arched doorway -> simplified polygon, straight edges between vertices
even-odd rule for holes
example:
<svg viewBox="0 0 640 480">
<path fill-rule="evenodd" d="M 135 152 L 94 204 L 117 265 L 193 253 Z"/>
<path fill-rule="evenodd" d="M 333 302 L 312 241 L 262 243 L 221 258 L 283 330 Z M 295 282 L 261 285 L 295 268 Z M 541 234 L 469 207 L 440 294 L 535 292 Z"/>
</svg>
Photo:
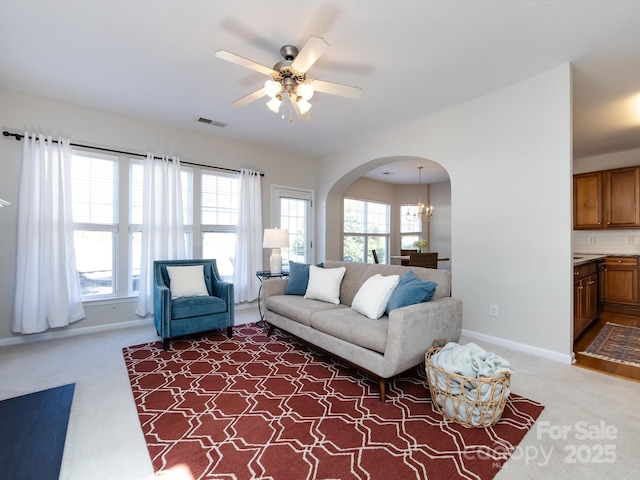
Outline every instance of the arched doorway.
<svg viewBox="0 0 640 480">
<path fill-rule="evenodd" d="M 390 255 L 399 255 L 401 248 L 401 234 L 406 222 L 402 222 L 401 209 L 417 203 L 420 198 L 434 207 L 434 213 L 430 220 L 422 223 L 423 238 L 428 239 L 430 246 L 429 250 L 451 259 L 451 185 L 449 175 L 445 168 L 433 160 L 412 156 L 392 156 L 374 159 L 347 173 L 335 183 L 327 198 L 327 259 L 343 259 L 345 254 L 345 238 L 354 238 L 344 234 L 344 197 L 349 198 L 351 203 L 376 202 L 389 206 L 390 218 L 386 256 L 387 262 Z M 450 270 L 451 263 L 448 261 L 438 266 Z M 383 237 L 375 236 L 378 240 Z M 421 171 L 417 167 L 423 167 Z"/>
</svg>

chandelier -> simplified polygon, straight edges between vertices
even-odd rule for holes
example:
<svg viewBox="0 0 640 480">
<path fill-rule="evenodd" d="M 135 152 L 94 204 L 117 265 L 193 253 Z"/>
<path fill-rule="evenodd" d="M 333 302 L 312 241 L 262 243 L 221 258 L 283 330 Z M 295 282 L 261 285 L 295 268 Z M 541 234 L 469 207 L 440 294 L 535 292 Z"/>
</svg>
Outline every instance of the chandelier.
<svg viewBox="0 0 640 480">
<path fill-rule="evenodd" d="M 274 66 L 274 73 L 271 80 L 267 80 L 264 86 L 266 94 L 271 98 L 266 105 L 273 113 L 278 113 L 282 102 L 282 94 L 288 95 L 292 103 L 299 111 L 303 115 L 309 111 L 312 106 L 309 102 L 315 92 L 311 80 L 306 80 L 306 73 L 300 73 L 290 68 L 293 60 L 298 54 L 297 48 L 292 46 L 283 46 L 281 52 L 285 59 Z"/>
<path fill-rule="evenodd" d="M 429 221 L 433 214 L 433 206 L 427 206 L 422 202 L 421 197 L 419 197 L 417 205 L 415 209 L 411 209 L 407 212 L 406 217 L 408 221 L 415 221 L 419 219 Z M 419 190 L 421 190 L 421 173 L 424 166 L 418 166 L 419 174 Z"/>
</svg>

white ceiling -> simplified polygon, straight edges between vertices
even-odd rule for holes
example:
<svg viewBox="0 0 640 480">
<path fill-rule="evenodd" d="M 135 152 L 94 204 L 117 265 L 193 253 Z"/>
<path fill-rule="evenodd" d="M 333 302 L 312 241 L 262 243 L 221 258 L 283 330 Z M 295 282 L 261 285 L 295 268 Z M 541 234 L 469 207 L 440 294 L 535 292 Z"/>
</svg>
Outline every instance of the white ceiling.
<svg viewBox="0 0 640 480">
<path fill-rule="evenodd" d="M 0 85 L 176 126 L 249 141 L 271 143 L 305 155 L 320 156 L 382 132 L 570 62 L 574 65 L 574 156 L 579 157 L 640 147 L 640 2 L 632 1 L 249 1 L 4 1 L 0 1 Z M 309 70 L 308 77 L 362 87 L 362 99 L 352 100 L 318 93 L 311 99 L 313 119 L 309 123 L 290 122 L 267 110 L 262 99 L 242 108 L 231 107 L 231 102 L 263 86 L 266 76 L 216 58 L 215 50 L 225 49 L 270 67 L 281 59 L 278 49 L 287 43 L 301 47 L 311 34 L 323 37 L 331 47 Z M 385 181 L 417 183 L 417 163 L 408 162 L 403 169 L 398 163 L 370 174 Z M 228 124 L 223 129 L 195 122 L 200 116 Z M 381 175 L 390 170 L 396 175 Z"/>
</svg>

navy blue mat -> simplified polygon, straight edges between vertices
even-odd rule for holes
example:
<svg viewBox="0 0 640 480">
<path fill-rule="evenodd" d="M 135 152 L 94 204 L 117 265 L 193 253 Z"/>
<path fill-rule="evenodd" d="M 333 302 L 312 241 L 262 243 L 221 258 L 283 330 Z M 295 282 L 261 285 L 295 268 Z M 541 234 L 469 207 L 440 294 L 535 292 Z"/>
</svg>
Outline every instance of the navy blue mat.
<svg viewBox="0 0 640 480">
<path fill-rule="evenodd" d="M 75 383 L 63 386 L 0 401 L 0 478 L 16 480 L 31 480 L 58 479 L 60 470 Z"/>
</svg>

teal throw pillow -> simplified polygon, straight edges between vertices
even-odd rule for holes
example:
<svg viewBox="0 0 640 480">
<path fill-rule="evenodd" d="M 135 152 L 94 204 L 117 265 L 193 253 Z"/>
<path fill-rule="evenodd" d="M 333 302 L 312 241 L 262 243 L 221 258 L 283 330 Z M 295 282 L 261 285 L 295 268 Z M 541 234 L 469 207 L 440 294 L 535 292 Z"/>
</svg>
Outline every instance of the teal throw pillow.
<svg viewBox="0 0 640 480">
<path fill-rule="evenodd" d="M 307 289 L 309 278 L 309 264 L 298 263 L 290 261 L 289 264 L 289 275 L 287 284 L 285 288 L 285 295 L 298 295 L 302 296 L 305 295 Z M 316 265 L 323 269 L 323 263 L 321 263 Z"/>
<path fill-rule="evenodd" d="M 389 314 L 392 310 L 419 303 L 430 301 L 433 297 L 438 283 L 420 280 L 412 271 L 408 271 L 400 280 L 398 285 L 391 296 L 387 306 L 386 313 Z"/>
</svg>

